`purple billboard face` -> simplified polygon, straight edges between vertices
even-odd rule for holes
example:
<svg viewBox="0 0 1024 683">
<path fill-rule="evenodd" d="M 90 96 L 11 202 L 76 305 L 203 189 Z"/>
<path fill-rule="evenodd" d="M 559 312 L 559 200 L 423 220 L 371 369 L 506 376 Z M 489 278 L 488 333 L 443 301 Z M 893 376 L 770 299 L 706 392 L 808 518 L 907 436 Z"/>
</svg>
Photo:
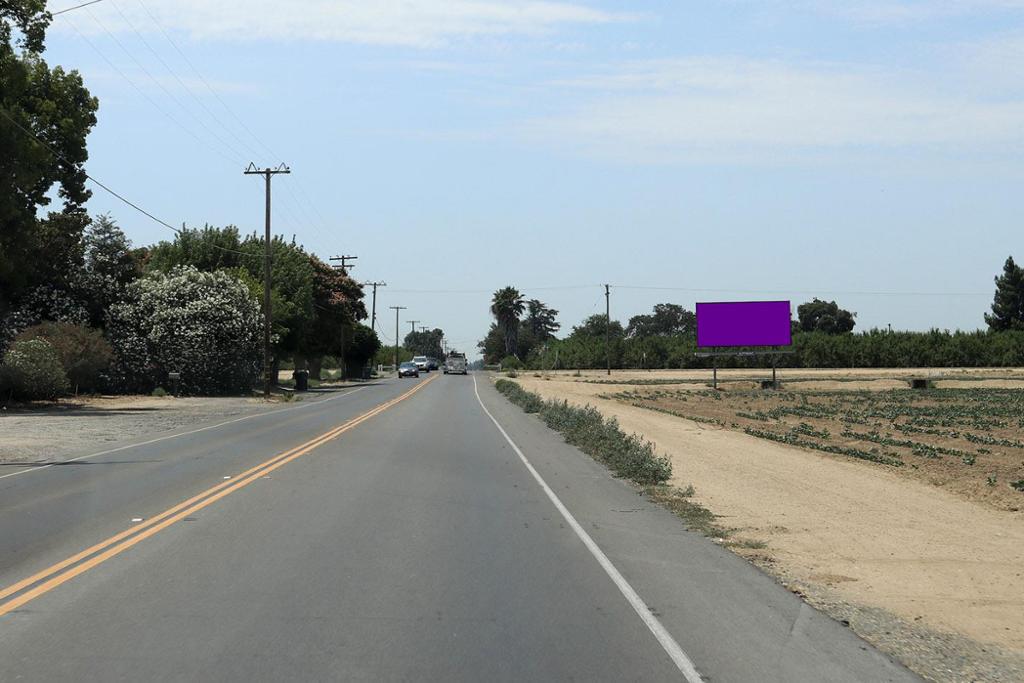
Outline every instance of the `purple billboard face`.
<svg viewBox="0 0 1024 683">
<path fill-rule="evenodd" d="M 696 304 L 697 328 L 697 347 L 781 346 L 790 346 L 792 342 L 791 335 L 791 310 L 789 301 L 766 301 L 762 302 L 724 302 Z"/>
</svg>

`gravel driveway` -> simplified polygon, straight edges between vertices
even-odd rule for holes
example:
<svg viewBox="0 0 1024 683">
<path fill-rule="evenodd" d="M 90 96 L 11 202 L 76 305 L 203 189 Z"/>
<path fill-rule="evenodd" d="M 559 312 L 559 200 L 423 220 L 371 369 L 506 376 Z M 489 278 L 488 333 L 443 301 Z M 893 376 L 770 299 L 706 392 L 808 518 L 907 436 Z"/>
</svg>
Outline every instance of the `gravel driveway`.
<svg viewBox="0 0 1024 683">
<path fill-rule="evenodd" d="M 71 455 L 114 442 L 194 426 L 219 419 L 272 409 L 274 406 L 250 397 L 186 398 L 136 396 L 120 396 L 67 400 L 51 406 L 11 409 L 0 409 L 0 466 L 33 462 L 61 461 Z"/>
</svg>

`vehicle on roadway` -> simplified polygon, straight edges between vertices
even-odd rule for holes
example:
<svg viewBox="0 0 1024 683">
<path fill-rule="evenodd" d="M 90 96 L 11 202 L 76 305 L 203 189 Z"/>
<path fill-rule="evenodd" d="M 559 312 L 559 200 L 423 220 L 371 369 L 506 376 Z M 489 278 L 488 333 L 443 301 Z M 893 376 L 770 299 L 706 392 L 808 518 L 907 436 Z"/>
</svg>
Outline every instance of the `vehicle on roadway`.
<svg viewBox="0 0 1024 683">
<path fill-rule="evenodd" d="M 419 370 L 425 372 L 429 372 L 430 370 L 428 357 L 424 356 L 414 356 L 411 362 L 414 363 Z"/>
<path fill-rule="evenodd" d="M 428 371 L 435 371 L 440 369 L 441 364 L 436 358 L 432 357 L 428 357 Z"/>
<path fill-rule="evenodd" d="M 404 362 L 399 365 L 398 374 L 399 378 L 406 377 L 419 377 L 419 368 L 414 362 Z"/>
<path fill-rule="evenodd" d="M 468 370 L 465 354 L 452 352 L 447 358 L 444 365 L 444 374 L 459 374 L 466 375 Z"/>
</svg>

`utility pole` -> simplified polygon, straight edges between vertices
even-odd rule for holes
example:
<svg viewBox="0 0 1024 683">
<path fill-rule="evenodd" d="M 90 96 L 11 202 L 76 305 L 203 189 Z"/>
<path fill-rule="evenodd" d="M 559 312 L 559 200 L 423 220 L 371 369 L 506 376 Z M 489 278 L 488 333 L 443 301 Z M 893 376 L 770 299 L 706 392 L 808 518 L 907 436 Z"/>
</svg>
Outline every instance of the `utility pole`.
<svg viewBox="0 0 1024 683">
<path fill-rule="evenodd" d="M 372 297 L 371 328 L 376 332 L 375 322 L 376 318 L 376 304 L 377 288 L 380 287 L 387 286 L 385 282 L 367 282 L 362 285 L 365 286 L 372 286 L 373 290 Z"/>
<path fill-rule="evenodd" d="M 607 374 L 610 375 L 611 365 L 610 327 L 610 285 L 605 284 L 606 306 L 606 356 Z"/>
<path fill-rule="evenodd" d="M 421 321 L 415 320 L 409 320 L 411 321 L 406 321 L 411 324 L 411 332 L 413 333 L 417 332 L 415 328 L 417 323 Z"/>
<path fill-rule="evenodd" d="M 395 310 L 395 346 L 394 361 L 396 373 L 398 369 L 399 347 L 399 311 L 408 308 L 403 306 L 390 306 L 391 309 Z"/>
<path fill-rule="evenodd" d="M 348 261 L 356 260 L 358 256 L 349 256 L 343 255 L 329 258 L 331 262 L 338 261 L 342 262 L 340 266 L 333 266 L 335 269 L 340 270 L 343 274 L 347 275 L 347 271 L 356 266 L 348 264 Z"/>
<path fill-rule="evenodd" d="M 265 318 L 264 339 L 264 397 L 269 398 L 272 385 L 276 383 L 276 378 L 272 378 L 271 355 L 271 334 L 272 316 L 271 293 L 271 181 L 273 176 L 279 174 L 290 174 L 290 169 L 282 162 L 275 170 L 268 167 L 262 170 L 258 169 L 253 162 L 243 172 L 247 175 L 263 175 L 265 179 L 265 242 L 264 265 L 264 314 Z"/>
</svg>

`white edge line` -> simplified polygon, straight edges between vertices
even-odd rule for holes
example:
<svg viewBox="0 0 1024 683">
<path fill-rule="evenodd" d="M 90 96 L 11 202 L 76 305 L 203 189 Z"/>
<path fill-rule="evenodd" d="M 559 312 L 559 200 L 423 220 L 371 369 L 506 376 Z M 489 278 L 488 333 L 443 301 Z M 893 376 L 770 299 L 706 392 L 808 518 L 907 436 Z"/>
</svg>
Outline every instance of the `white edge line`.
<svg viewBox="0 0 1024 683">
<path fill-rule="evenodd" d="M 476 397 L 481 407 L 519 457 L 525 466 L 566 521 L 614 583 L 675 664 L 688 683 L 702 683 L 703 680 L 692 661 L 662 624 L 653 614 L 635 590 L 577 521 L 566 507 L 533 466 L 525 455 L 483 403 L 478 390 L 475 373 L 473 379 Z"/>
<path fill-rule="evenodd" d="M 149 445 L 163 441 L 206 431 L 243 421 L 260 417 L 279 414 L 321 404 L 350 395 L 367 388 L 365 385 L 325 399 L 283 409 L 255 413 L 238 418 L 192 430 L 168 435 L 141 442 L 126 445 L 103 451 L 88 454 L 55 463 L 33 467 L 31 463 L 24 463 L 26 469 L 0 476 L 0 480 L 44 470 L 56 466 L 88 459 L 138 447 Z"/>
</svg>

